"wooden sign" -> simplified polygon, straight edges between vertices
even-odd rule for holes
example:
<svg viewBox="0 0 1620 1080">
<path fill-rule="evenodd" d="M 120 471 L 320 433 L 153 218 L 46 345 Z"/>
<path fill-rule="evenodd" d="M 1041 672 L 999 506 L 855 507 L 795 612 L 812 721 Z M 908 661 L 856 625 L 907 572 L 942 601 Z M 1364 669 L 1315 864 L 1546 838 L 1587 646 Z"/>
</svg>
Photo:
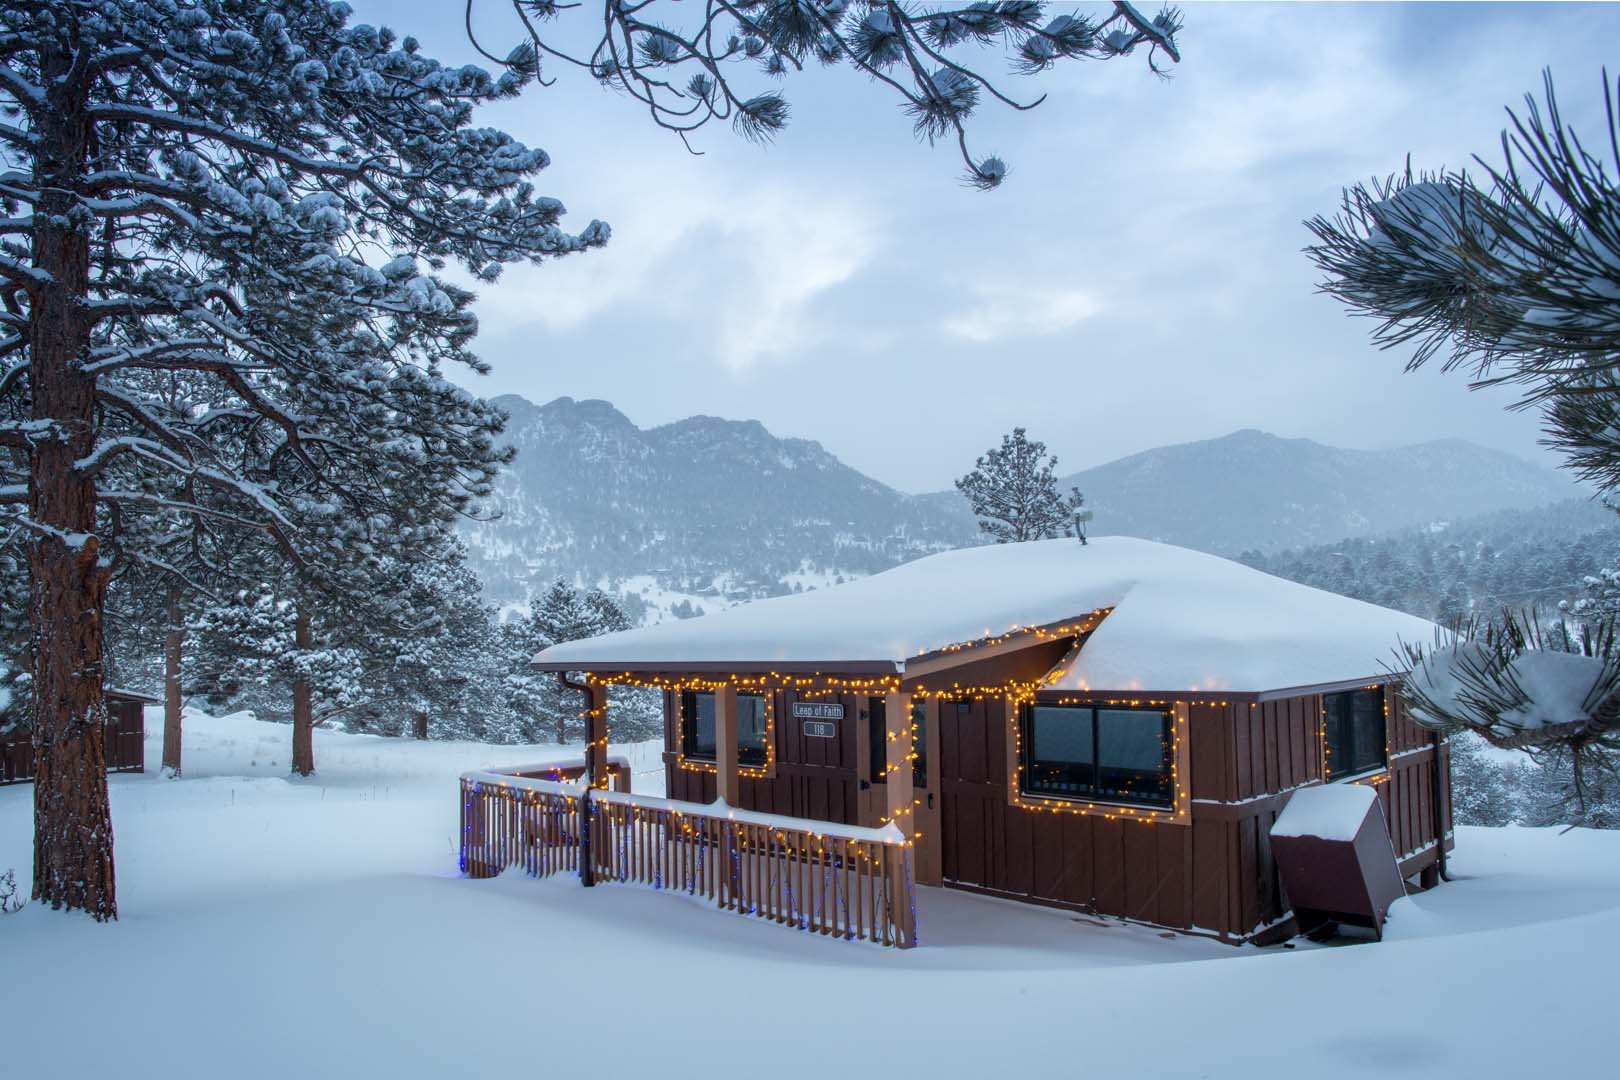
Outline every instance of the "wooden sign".
<svg viewBox="0 0 1620 1080">
<path fill-rule="evenodd" d="M 805 737 L 820 738 L 836 738 L 837 725 L 833 722 L 804 720 L 802 724 L 802 730 Z"/>
<path fill-rule="evenodd" d="M 825 720 L 842 720 L 845 714 L 844 707 L 841 703 L 829 702 L 807 702 L 797 701 L 792 704 L 792 714 L 795 718 Z"/>
</svg>

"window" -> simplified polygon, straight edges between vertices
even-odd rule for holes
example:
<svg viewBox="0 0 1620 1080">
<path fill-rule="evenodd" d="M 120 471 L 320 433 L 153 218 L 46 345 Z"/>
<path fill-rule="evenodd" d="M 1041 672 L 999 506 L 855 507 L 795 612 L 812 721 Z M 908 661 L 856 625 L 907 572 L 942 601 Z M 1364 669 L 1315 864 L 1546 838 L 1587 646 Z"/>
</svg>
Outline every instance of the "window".
<svg viewBox="0 0 1620 1080">
<path fill-rule="evenodd" d="M 710 692 L 686 691 L 681 696 L 681 750 L 683 758 L 698 761 L 715 762 L 717 758 L 715 727 L 715 695 Z M 738 761 L 741 766 L 763 766 L 767 761 L 766 703 L 763 695 L 738 693 L 737 698 L 738 709 L 737 726 Z"/>
<path fill-rule="evenodd" d="M 1025 708 L 1023 719 L 1021 790 L 1029 795 L 1170 807 L 1174 804 L 1173 775 L 1173 716 L 1168 710 L 1036 705 Z"/>
<path fill-rule="evenodd" d="M 1330 781 L 1379 769 L 1387 764 L 1384 692 L 1382 687 L 1323 695 L 1323 736 L 1324 778 Z"/>
<path fill-rule="evenodd" d="M 886 725 L 886 701 L 884 697 L 875 696 L 868 699 L 869 747 L 869 774 L 873 783 L 886 783 L 886 748 L 887 744 Z M 912 701 L 911 711 L 913 730 L 912 751 L 914 755 L 912 785 L 918 787 L 927 787 L 926 741 L 927 719 L 927 705 L 924 699 L 917 698 Z"/>
</svg>

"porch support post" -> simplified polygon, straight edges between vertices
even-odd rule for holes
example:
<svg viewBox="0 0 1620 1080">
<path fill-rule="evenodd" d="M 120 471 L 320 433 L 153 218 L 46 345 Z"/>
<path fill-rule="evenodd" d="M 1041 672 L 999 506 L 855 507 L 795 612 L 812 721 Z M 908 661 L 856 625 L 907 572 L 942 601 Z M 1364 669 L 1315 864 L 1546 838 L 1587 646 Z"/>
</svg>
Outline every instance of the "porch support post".
<svg viewBox="0 0 1620 1080">
<path fill-rule="evenodd" d="M 906 838 L 905 847 L 893 853 L 901 856 L 890 869 L 888 894 L 890 898 L 892 921 L 896 931 L 896 944 L 903 949 L 916 945 L 916 933 L 914 909 L 914 817 L 911 755 L 913 750 L 911 724 L 912 694 L 893 691 L 885 696 L 886 819 L 903 831 Z"/>
<path fill-rule="evenodd" d="M 714 693 L 717 778 L 717 798 L 731 807 L 741 803 L 738 749 L 738 711 L 737 692 L 734 684 L 719 687 Z"/>
<path fill-rule="evenodd" d="M 590 682 L 586 686 L 583 696 L 586 738 L 585 755 L 585 775 L 587 783 L 593 788 L 606 789 L 609 785 L 607 763 L 608 751 L 607 688 L 605 684 Z"/>
<path fill-rule="evenodd" d="M 911 726 L 912 695 L 908 693 L 888 693 L 885 698 L 886 820 L 895 824 L 904 831 L 908 839 L 914 835 L 913 796 L 911 778 L 912 731 Z"/>
<path fill-rule="evenodd" d="M 599 852 L 605 851 L 606 832 L 598 826 L 590 796 L 594 790 L 607 788 L 608 782 L 607 758 L 608 752 L 607 685 L 591 681 L 583 687 L 582 697 L 585 713 L 584 779 L 586 788 L 581 800 L 581 823 L 580 874 L 582 886 L 594 887 Z"/>
</svg>

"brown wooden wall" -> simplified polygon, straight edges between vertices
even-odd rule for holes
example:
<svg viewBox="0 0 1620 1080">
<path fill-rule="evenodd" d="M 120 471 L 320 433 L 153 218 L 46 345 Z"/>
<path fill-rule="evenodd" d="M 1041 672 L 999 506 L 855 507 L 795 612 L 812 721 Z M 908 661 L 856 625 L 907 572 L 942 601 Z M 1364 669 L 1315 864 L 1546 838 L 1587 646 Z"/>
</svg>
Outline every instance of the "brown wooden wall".
<svg viewBox="0 0 1620 1080">
<path fill-rule="evenodd" d="M 845 719 L 835 725 L 837 734 L 833 739 L 803 737 L 801 723 L 790 716 L 792 702 L 799 699 L 797 692 L 776 690 L 772 700 L 776 755 L 774 778 L 741 778 L 742 808 L 837 823 L 859 824 L 858 784 L 862 775 L 857 760 L 857 728 L 867 708 L 867 694 L 817 694 L 803 699 L 844 705 Z M 679 693 L 665 693 L 665 741 L 666 791 L 671 799 L 710 803 L 716 796 L 716 778 L 712 771 L 685 768 L 680 764 Z"/>
<path fill-rule="evenodd" d="M 1321 779 L 1320 696 L 1312 695 L 1256 704 L 1190 705 L 1188 782 L 1193 802 L 1190 826 L 1020 808 L 1008 804 L 1005 745 L 1009 726 L 1001 699 L 964 704 L 941 718 L 945 878 L 957 884 L 1179 928 L 1204 930 L 1235 938 L 1253 936 L 1289 914 L 1270 849 L 1269 830 L 1293 790 Z M 1412 875 L 1435 861 L 1431 735 L 1409 720 L 1392 692 L 1388 726 L 1389 779 L 1377 786 L 1404 875 Z M 1441 762 L 1449 777 L 1449 750 Z"/>
<path fill-rule="evenodd" d="M 105 730 L 106 765 L 109 772 L 144 771 L 144 727 L 143 704 L 135 700 L 109 697 L 107 701 L 108 719 Z M 18 730 L 0 738 L 0 784 L 27 782 L 34 777 L 34 759 L 30 732 Z"/>
<path fill-rule="evenodd" d="M 1270 849 L 1269 830 L 1294 788 L 1321 781 L 1320 695 L 1256 703 L 1189 705 L 1190 824 L 1147 822 L 1017 807 L 1008 803 L 1007 746 L 1009 723 L 1005 698 L 994 697 L 944 701 L 939 704 L 939 786 L 943 876 L 948 884 L 1238 939 L 1256 936 L 1289 914 Z M 813 700 L 843 702 L 846 716 L 836 739 L 806 739 L 788 713 L 794 694 L 779 690 L 775 695 L 777 762 L 774 779 L 742 779 L 744 807 L 819 820 L 859 823 L 858 787 L 866 766 L 857 760 L 856 727 L 866 706 L 866 695 L 816 696 Z M 1377 788 L 1405 876 L 1436 862 L 1431 734 L 1411 722 L 1392 691 L 1387 729 L 1390 768 Z M 678 695 L 666 694 L 666 769 L 669 797 L 707 803 L 715 798 L 714 775 L 679 767 Z M 1443 801 L 1446 832 L 1450 831 L 1449 794 Z M 1449 778 L 1449 750 L 1442 752 L 1444 775 Z"/>
</svg>

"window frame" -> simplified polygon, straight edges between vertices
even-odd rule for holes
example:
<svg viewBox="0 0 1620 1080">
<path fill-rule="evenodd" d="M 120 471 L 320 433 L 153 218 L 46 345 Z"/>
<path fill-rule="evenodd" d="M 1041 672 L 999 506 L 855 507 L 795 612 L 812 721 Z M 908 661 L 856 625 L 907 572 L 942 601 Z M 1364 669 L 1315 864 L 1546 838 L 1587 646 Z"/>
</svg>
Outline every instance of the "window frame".
<svg viewBox="0 0 1620 1080">
<path fill-rule="evenodd" d="M 1389 718 L 1387 685 L 1378 684 L 1321 694 L 1321 711 L 1319 732 L 1321 776 L 1324 783 L 1353 782 L 1386 773 L 1389 768 Z M 1377 741 L 1378 755 L 1376 763 L 1361 765 L 1352 771 L 1336 773 L 1331 769 L 1332 753 L 1329 743 L 1329 700 L 1352 698 L 1358 695 L 1377 694 L 1377 706 L 1373 714 L 1377 718 L 1379 731 Z M 1344 733 L 1342 720 L 1334 724 L 1341 739 Z M 1356 714 L 1353 703 L 1348 711 L 1353 723 Z"/>
<path fill-rule="evenodd" d="M 774 735 L 772 720 L 773 712 L 767 692 L 752 692 L 738 691 L 739 706 L 743 700 L 760 700 L 761 738 L 759 748 L 744 746 L 742 739 L 744 734 L 739 707 L 739 723 L 737 728 L 739 773 L 752 776 L 766 776 L 771 774 L 774 757 L 772 750 Z M 681 767 L 711 771 L 718 769 L 718 745 L 716 741 L 712 757 L 692 752 L 697 718 L 696 705 L 698 697 L 707 697 L 713 702 L 715 691 L 687 689 L 676 694 L 676 733 Z M 694 703 L 689 715 L 688 702 Z"/>
<path fill-rule="evenodd" d="M 1186 712 L 1185 706 L 1112 704 L 1106 701 L 1082 701 L 1042 702 L 1038 700 L 1026 703 L 1017 711 L 1016 785 L 1010 785 L 1017 794 L 1016 802 L 1106 813 L 1119 812 L 1179 820 L 1187 817 L 1183 795 Z M 1099 760 L 1101 713 L 1131 713 L 1158 715 L 1168 740 L 1163 749 L 1163 776 L 1168 792 L 1167 800 L 1128 799 L 1112 792 L 1102 795 L 1101 778 L 1105 765 Z M 1029 786 L 1035 762 L 1035 711 L 1044 709 L 1088 714 L 1091 750 L 1089 791 L 1057 792 Z"/>
</svg>

